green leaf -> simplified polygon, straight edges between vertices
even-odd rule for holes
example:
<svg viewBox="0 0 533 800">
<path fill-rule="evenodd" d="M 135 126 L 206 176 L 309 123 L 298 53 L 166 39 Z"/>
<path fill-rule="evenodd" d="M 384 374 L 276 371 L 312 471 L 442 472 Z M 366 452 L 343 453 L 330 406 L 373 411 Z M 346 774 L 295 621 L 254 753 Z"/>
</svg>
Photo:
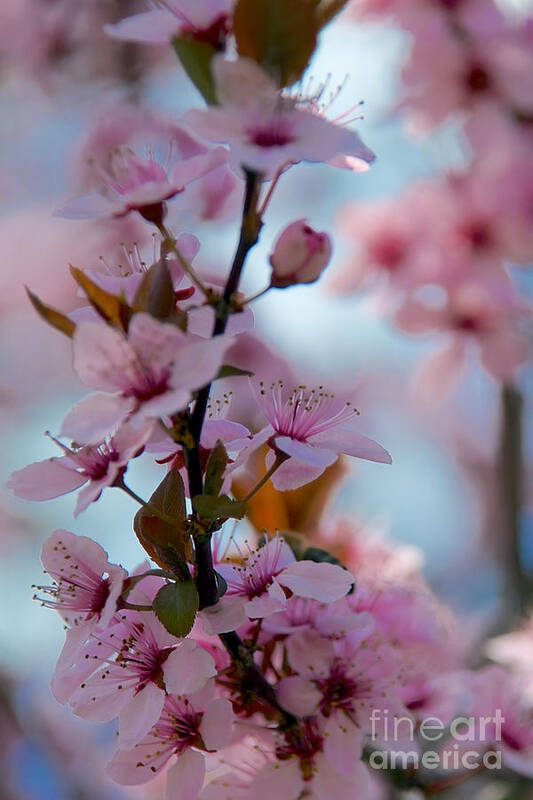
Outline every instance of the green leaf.
<svg viewBox="0 0 533 800">
<path fill-rule="evenodd" d="M 205 472 L 204 489 L 204 494 L 217 497 L 221 491 L 223 480 L 225 470 L 228 462 L 228 458 L 226 450 L 221 440 L 217 440 L 214 447 L 211 452 L 208 459 Z"/>
<path fill-rule="evenodd" d="M 143 311 L 158 319 L 165 319 L 171 316 L 174 309 L 175 301 L 174 285 L 165 259 L 161 259 L 150 266 L 144 275 L 134 297 L 133 306 L 134 311 Z"/>
<path fill-rule="evenodd" d="M 39 298 L 26 287 L 26 291 L 31 303 L 36 311 L 48 324 L 70 337 L 74 334 L 76 327 L 75 323 L 71 321 L 68 317 L 61 312 L 41 302 Z"/>
<path fill-rule="evenodd" d="M 116 296 L 106 291 L 100 287 L 94 282 L 82 271 L 71 265 L 70 271 L 78 285 L 82 288 L 91 304 L 104 320 L 109 323 L 126 331 L 133 312 L 126 302 L 120 296 Z"/>
<path fill-rule="evenodd" d="M 217 50 L 210 44 L 187 37 L 177 37 L 172 40 L 173 47 L 188 76 L 209 105 L 215 105 L 217 102 L 213 78 L 211 72 L 211 61 Z"/>
<path fill-rule="evenodd" d="M 182 574 L 184 565 L 191 558 L 192 548 L 187 523 L 187 518 L 183 480 L 177 469 L 171 469 L 152 495 L 147 505 L 141 507 L 135 515 L 133 528 L 141 544 L 153 560 L 165 569 L 169 569 L 175 574 Z M 165 519 L 157 515 L 158 511 Z"/>
<path fill-rule="evenodd" d="M 255 374 L 248 370 L 242 369 L 234 366 L 228 365 L 222 365 L 219 370 L 214 380 L 230 377 L 239 376 L 251 377 Z"/>
<path fill-rule="evenodd" d="M 290 85 L 299 79 L 306 68 L 316 46 L 317 26 L 314 5 L 310 0 L 238 0 L 234 11 L 233 27 L 239 54 L 251 58 L 263 67 L 280 87 Z"/>
<path fill-rule="evenodd" d="M 209 520 L 214 520 L 218 518 L 233 518 L 240 519 L 244 517 L 246 510 L 246 506 L 243 502 L 233 500 L 226 495 L 218 497 L 207 495 L 196 495 L 193 499 L 193 508 L 203 518 Z"/>
<path fill-rule="evenodd" d="M 156 508 L 162 512 L 167 516 L 182 522 L 186 517 L 186 510 L 184 484 L 178 469 L 172 469 L 167 472 L 165 477 L 160 483 L 150 498 L 149 502 L 151 506 Z"/>
<path fill-rule="evenodd" d="M 177 637 L 183 637 L 187 636 L 194 624 L 199 605 L 199 599 L 196 587 L 192 580 L 166 584 L 159 590 L 153 601 L 153 608 L 156 615 L 168 632 Z"/>
</svg>

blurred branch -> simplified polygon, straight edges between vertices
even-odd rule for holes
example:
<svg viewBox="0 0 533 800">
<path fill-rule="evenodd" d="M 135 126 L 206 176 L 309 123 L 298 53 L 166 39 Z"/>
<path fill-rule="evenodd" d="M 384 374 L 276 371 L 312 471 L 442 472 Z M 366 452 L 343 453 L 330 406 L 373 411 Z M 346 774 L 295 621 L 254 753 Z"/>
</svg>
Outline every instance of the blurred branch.
<svg viewBox="0 0 533 800">
<path fill-rule="evenodd" d="M 521 392 L 515 385 L 504 383 L 501 389 L 500 429 L 498 451 L 498 467 L 502 514 L 503 563 L 509 612 L 513 615 L 525 612 L 531 601 L 532 591 L 531 578 L 525 570 L 521 555 L 521 515 L 523 496 L 523 463 L 522 440 L 523 400 Z"/>
</svg>

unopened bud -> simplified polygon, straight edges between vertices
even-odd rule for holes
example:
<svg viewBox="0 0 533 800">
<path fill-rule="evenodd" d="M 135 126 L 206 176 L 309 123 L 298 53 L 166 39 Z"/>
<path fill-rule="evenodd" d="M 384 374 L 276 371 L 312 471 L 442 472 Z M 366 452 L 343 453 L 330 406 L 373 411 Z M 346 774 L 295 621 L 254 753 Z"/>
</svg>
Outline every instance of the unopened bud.
<svg viewBox="0 0 533 800">
<path fill-rule="evenodd" d="M 284 288 L 297 284 L 307 284 L 316 281 L 330 260 L 332 248 L 330 238 L 326 233 L 313 231 L 304 218 L 290 224 L 283 230 L 276 242 L 269 260 L 272 267 L 271 286 L 275 288 Z"/>
</svg>

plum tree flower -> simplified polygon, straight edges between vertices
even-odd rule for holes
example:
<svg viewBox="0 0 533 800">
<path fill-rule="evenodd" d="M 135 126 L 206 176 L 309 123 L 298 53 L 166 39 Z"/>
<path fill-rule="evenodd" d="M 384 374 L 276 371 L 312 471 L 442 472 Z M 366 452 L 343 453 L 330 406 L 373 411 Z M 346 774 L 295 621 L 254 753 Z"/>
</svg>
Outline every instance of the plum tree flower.
<svg viewBox="0 0 533 800">
<path fill-rule="evenodd" d="M 294 489 L 316 478 L 343 453 L 355 457 L 382 463 L 393 463 L 389 454 L 380 444 L 344 425 L 358 412 L 349 402 L 345 402 L 327 393 L 324 387 L 309 390 L 304 385 L 288 392 L 281 380 L 267 388 L 263 382 L 253 383 L 258 403 L 269 424 L 255 436 L 250 447 L 256 447 L 267 441 L 272 449 L 267 455 L 267 467 L 272 469 L 276 460 L 276 451 L 290 457 L 278 466 L 272 477 L 273 486 L 280 490 Z"/>
<path fill-rule="evenodd" d="M 105 487 L 112 486 L 124 473 L 130 460 L 140 453 L 152 432 L 153 425 L 148 423 L 138 428 L 125 422 L 115 435 L 95 445 L 75 446 L 70 449 L 59 442 L 56 443 L 64 450 L 65 455 L 51 458 L 31 464 L 24 468 L 13 473 L 7 485 L 17 496 L 28 500 L 39 501 L 48 500 L 84 487 L 78 495 L 74 512 L 75 517 L 91 503 L 97 500 Z"/>
<path fill-rule="evenodd" d="M 327 120 L 289 97 L 281 95 L 274 83 L 256 63 L 244 57 L 232 62 L 218 55 L 214 60 L 213 69 L 219 106 L 206 109 L 190 109 L 183 118 L 195 132 L 209 141 L 229 144 L 234 162 L 270 176 L 285 165 L 302 161 L 322 162 L 343 154 L 348 154 L 370 163 L 375 157 L 355 132 Z"/>
<path fill-rule="evenodd" d="M 156 7 L 149 11 L 127 17 L 112 25 L 106 25 L 104 29 L 109 36 L 123 40 L 159 44 L 166 44 L 179 35 L 190 35 L 203 41 L 212 41 L 217 45 L 219 34 L 225 32 L 228 16 L 233 5 L 233 0 L 158 0 Z"/>
<path fill-rule="evenodd" d="M 325 639 L 313 631 L 303 631 L 294 634 L 287 642 L 287 656 L 295 675 L 282 679 L 277 688 L 278 699 L 286 709 L 303 718 L 318 713 L 318 728 L 324 737 L 324 751 L 332 766 L 340 773 L 348 775 L 354 770 L 354 756 L 362 751 L 365 734 L 373 734 L 377 737 L 378 724 L 371 725 L 372 709 L 387 709 L 392 716 L 406 714 L 406 708 L 392 690 L 400 674 L 391 649 L 382 646 L 362 648 L 358 636 L 353 641 L 350 632 L 337 643 Z"/>
<path fill-rule="evenodd" d="M 165 215 L 165 202 L 183 191 L 187 184 L 200 178 L 210 171 L 222 165 L 227 159 L 227 151 L 221 147 L 216 147 L 203 153 L 179 160 L 173 165 L 163 165 L 151 154 L 142 159 L 127 147 L 115 151 L 107 172 L 101 176 L 107 191 L 106 194 L 90 193 L 74 199 L 56 211 L 55 215 L 72 219 L 87 219 L 103 217 L 122 217 L 132 211 L 138 211 L 145 219 L 158 225 L 162 223 Z"/>
<path fill-rule="evenodd" d="M 57 609 L 68 626 L 66 640 L 57 662 L 52 686 L 57 698 L 68 696 L 73 665 L 83 645 L 94 629 L 107 627 L 115 611 L 127 574 L 123 568 L 108 561 L 107 553 L 91 539 L 58 529 L 43 544 L 41 559 L 45 569 L 55 582 L 50 586 L 35 586 L 36 590 L 43 593 L 45 597 L 36 595 L 43 605 Z M 73 680 L 79 680 L 76 673 Z"/>
<path fill-rule="evenodd" d="M 287 590 L 297 597 L 311 598 L 322 603 L 330 603 L 344 596 L 353 584 L 353 577 L 350 572 L 334 564 L 318 563 L 308 560 L 297 561 L 289 546 L 277 535 L 260 548 L 251 551 L 245 556 L 242 564 L 234 564 L 217 560 L 216 569 L 227 583 L 227 591 L 217 605 L 203 612 L 204 629 L 210 633 L 219 633 L 238 627 L 248 618 L 263 618 L 283 609 L 287 601 Z"/>
<path fill-rule="evenodd" d="M 132 747 L 145 737 L 161 715 L 167 693 L 186 695 L 199 691 L 216 673 L 213 657 L 189 638 L 178 643 L 175 637 L 168 633 L 152 612 L 125 610 L 120 612 L 103 632 L 93 633 L 87 645 L 80 654 L 80 662 L 88 655 L 93 671 L 70 696 L 69 703 L 76 715 L 94 722 L 105 722 L 119 716 L 119 745 L 125 749 Z M 102 647 L 93 647 L 96 640 Z"/>
<path fill-rule="evenodd" d="M 136 313 L 129 326 L 127 337 L 117 330 L 98 323 L 84 322 L 77 326 L 74 336 L 74 367 L 85 385 L 100 391 L 79 402 L 69 413 L 63 422 L 62 434 L 79 441 L 97 442 L 127 417 L 134 417 L 138 421 L 156 418 L 182 410 L 191 399 L 191 392 L 212 380 L 221 364 L 228 341 L 224 336 L 208 341 L 184 333 L 173 324 L 160 322 L 145 313 Z"/>
<path fill-rule="evenodd" d="M 211 681 L 201 690 L 189 696 L 169 696 L 166 700 L 161 717 L 143 740 L 131 749 L 118 751 L 108 766 L 108 774 L 117 782 L 124 785 L 138 785 L 153 779 L 154 775 L 164 769 L 174 755 L 177 759 L 167 773 L 166 799 L 171 800 L 195 800 L 203 784 L 205 773 L 205 757 L 200 751 L 216 751 L 230 743 L 232 734 L 233 713 L 230 701 L 224 698 L 213 698 L 214 685 Z"/>
</svg>

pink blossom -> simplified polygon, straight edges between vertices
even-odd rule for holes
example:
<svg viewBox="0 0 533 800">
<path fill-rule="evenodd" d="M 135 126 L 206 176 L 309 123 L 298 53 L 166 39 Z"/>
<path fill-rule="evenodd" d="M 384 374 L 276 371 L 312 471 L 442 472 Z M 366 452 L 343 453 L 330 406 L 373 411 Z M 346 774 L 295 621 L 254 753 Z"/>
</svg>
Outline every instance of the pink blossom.
<svg viewBox="0 0 533 800">
<path fill-rule="evenodd" d="M 406 710 L 393 688 L 401 675 L 392 650 L 386 646 L 362 647 L 358 636 L 352 640 L 350 633 L 337 642 L 332 642 L 311 631 L 302 631 L 291 636 L 286 643 L 289 664 L 296 674 L 282 679 L 277 687 L 277 695 L 280 702 L 288 711 L 302 717 L 318 714 L 318 729 L 324 737 L 324 752 L 331 765 L 342 774 L 350 775 L 356 766 L 355 757 L 362 752 L 363 736 L 371 733 L 380 739 L 381 724 L 378 718 L 372 724 L 371 717 L 373 709 L 388 710 L 391 716 L 404 714 Z"/>
<path fill-rule="evenodd" d="M 348 571 L 338 566 L 326 563 L 318 563 L 307 560 L 297 561 L 290 548 L 279 536 L 275 536 L 262 547 L 250 551 L 243 559 L 242 564 L 220 561 L 216 562 L 216 570 L 227 582 L 227 591 L 217 605 L 203 611 L 202 616 L 205 630 L 209 633 L 219 633 L 239 627 L 248 618 L 262 618 L 281 610 L 285 607 L 287 600 L 287 590 L 296 596 L 311 598 L 324 603 L 330 603 L 344 596 L 353 584 L 353 577 Z"/>
<path fill-rule="evenodd" d="M 83 322 L 77 326 L 73 342 L 75 370 L 85 384 L 99 391 L 78 403 L 68 414 L 62 425 L 62 434 L 79 441 L 96 442 L 128 417 L 134 416 L 137 421 L 156 418 L 182 410 L 191 399 L 193 391 L 211 380 L 219 369 L 228 341 L 224 336 L 205 341 L 184 332 L 174 325 L 160 322 L 145 313 L 138 313 L 133 316 L 126 336 L 117 330 L 99 323 Z"/>
<path fill-rule="evenodd" d="M 218 44 L 218 37 L 224 33 L 227 25 L 227 20 L 233 5 L 233 0 L 163 0 L 152 10 L 128 17 L 113 25 L 106 25 L 104 29 L 108 35 L 122 40 L 159 44 L 168 44 L 173 38 L 183 35 L 190 35 L 203 41 L 214 39 L 213 44 Z"/>
<path fill-rule="evenodd" d="M 162 164 L 150 153 L 144 160 L 126 147 L 114 152 L 107 171 L 102 176 L 106 190 L 105 194 L 90 193 L 76 198 L 60 209 L 56 210 L 56 215 L 73 219 L 86 219 L 104 217 L 123 217 L 131 211 L 138 211 L 145 219 L 158 225 L 162 223 L 166 213 L 165 202 L 183 191 L 187 184 L 200 178 L 226 161 L 228 152 L 220 146 L 206 152 L 177 161 L 174 165 Z"/>
<path fill-rule="evenodd" d="M 528 312 L 528 305 L 516 295 L 507 280 L 489 283 L 487 279 L 484 284 L 480 282 L 466 281 L 449 292 L 443 307 L 432 307 L 415 297 L 408 298 L 397 312 L 395 320 L 399 328 L 409 333 L 440 332 L 448 334 L 448 344 L 431 357 L 423 366 L 418 377 L 419 384 L 427 396 L 434 398 L 454 386 L 460 378 L 464 369 L 468 345 L 476 344 L 482 366 L 497 380 L 509 379 L 528 356 L 528 342 L 520 327 L 520 321 Z"/>
<path fill-rule="evenodd" d="M 34 463 L 13 473 L 7 485 L 17 496 L 29 500 L 39 501 L 51 499 L 84 487 L 78 494 L 74 516 L 85 510 L 90 503 L 98 500 L 103 488 L 112 486 L 126 471 L 129 460 L 138 455 L 151 434 L 153 425 L 148 424 L 138 429 L 126 423 L 114 435 L 96 445 L 81 446 L 70 449 L 57 442 L 66 455 Z"/>
<path fill-rule="evenodd" d="M 472 704 L 468 710 L 469 715 L 474 717 L 477 722 L 474 741 L 480 747 L 501 752 L 503 764 L 510 769 L 529 778 L 533 777 L 533 709 L 524 707 L 522 698 L 509 673 L 499 666 L 488 666 L 478 672 L 469 674 L 468 684 L 472 697 Z M 462 743 L 465 748 L 472 749 L 472 741 Z"/>
<path fill-rule="evenodd" d="M 194 131 L 209 141 L 228 143 L 234 162 L 271 176 L 282 166 L 303 161 L 322 162 L 343 154 L 349 154 L 369 163 L 374 157 L 355 132 L 329 121 L 311 110 L 299 107 L 298 102 L 281 94 L 275 85 L 256 63 L 244 57 L 232 62 L 218 55 L 214 60 L 213 70 L 219 106 L 206 109 L 190 109 L 184 118 Z"/>
<path fill-rule="evenodd" d="M 269 260 L 272 267 L 271 286 L 278 288 L 285 288 L 292 285 L 312 283 L 317 280 L 329 262 L 331 255 L 331 243 L 327 234 L 314 231 L 308 224 L 306 220 L 302 219 L 289 224 L 281 233 L 275 243 L 274 248 Z"/>
<path fill-rule="evenodd" d="M 310 800 L 330 800 L 334 796 L 348 800 L 375 797 L 368 792 L 369 773 L 364 763 L 352 754 L 352 772 L 348 777 L 334 769 L 323 752 L 324 738 L 318 730 L 315 719 L 311 718 L 300 722 L 283 733 L 266 730 L 256 733 L 255 738 L 249 737 L 231 749 L 221 767 L 200 795 L 200 800 L 267 800 L 274 796 L 280 800 L 295 800 L 303 795 Z"/>
<path fill-rule="evenodd" d="M 105 631 L 92 634 L 87 650 L 94 670 L 70 696 L 69 702 L 75 714 L 94 722 L 105 722 L 119 716 L 119 743 L 122 748 L 131 748 L 146 736 L 161 715 L 166 694 L 188 695 L 200 690 L 216 673 L 213 657 L 191 639 L 186 639 L 177 645 L 175 638 L 166 631 L 153 613 L 123 610 L 112 622 Z M 94 656 L 94 640 L 100 642 L 102 646 Z M 85 656 L 82 650 L 80 660 Z"/>
<path fill-rule="evenodd" d="M 72 668 L 82 647 L 94 629 L 107 627 L 115 611 L 127 574 L 122 567 L 109 563 L 107 553 L 92 540 L 63 530 L 54 532 L 44 543 L 41 557 L 44 568 L 53 579 L 53 585 L 34 587 L 45 594 L 45 598 L 39 597 L 43 605 L 57 609 L 68 626 L 65 644 L 60 654 L 52 682 L 52 688 L 57 699 L 64 702 L 70 691 L 71 681 L 76 685 L 79 673 Z"/>
<path fill-rule="evenodd" d="M 114 104 L 103 108 L 78 147 L 74 160 L 75 174 L 81 191 L 94 191 L 109 196 L 109 176 L 113 171 L 118 152 L 152 153 L 157 161 L 170 167 L 180 161 L 185 162 L 209 154 L 210 149 L 181 125 L 171 116 L 163 116 L 146 107 Z M 181 221 L 181 228 L 199 220 L 219 220 L 225 218 L 240 202 L 240 182 L 225 160 L 204 175 L 188 185 L 187 191 L 175 196 L 173 206 Z"/>
<path fill-rule="evenodd" d="M 233 711 L 230 701 L 223 698 L 213 699 L 213 687 L 211 682 L 203 689 L 189 696 L 168 696 L 165 702 L 162 715 L 145 738 L 131 749 L 118 751 L 108 766 L 108 773 L 113 780 L 124 785 L 134 785 L 146 783 L 167 766 L 169 761 L 176 755 L 177 759 L 167 772 L 166 799 L 171 800 L 195 800 L 203 784 L 205 773 L 205 758 L 200 751 L 216 751 L 230 743 L 232 734 Z"/>
<path fill-rule="evenodd" d="M 271 467 L 276 459 L 274 450 L 289 457 L 272 475 L 272 484 L 279 490 L 294 489 L 316 478 L 337 459 L 339 453 L 382 463 L 391 463 L 391 457 L 380 445 L 345 425 L 358 413 L 351 404 L 338 399 L 327 393 L 323 387 L 309 390 L 303 385 L 289 393 L 281 380 L 267 388 L 262 381 L 254 385 L 258 403 L 269 424 L 253 438 L 251 449 L 267 441 L 272 449 L 267 455 L 267 468 Z"/>
</svg>

